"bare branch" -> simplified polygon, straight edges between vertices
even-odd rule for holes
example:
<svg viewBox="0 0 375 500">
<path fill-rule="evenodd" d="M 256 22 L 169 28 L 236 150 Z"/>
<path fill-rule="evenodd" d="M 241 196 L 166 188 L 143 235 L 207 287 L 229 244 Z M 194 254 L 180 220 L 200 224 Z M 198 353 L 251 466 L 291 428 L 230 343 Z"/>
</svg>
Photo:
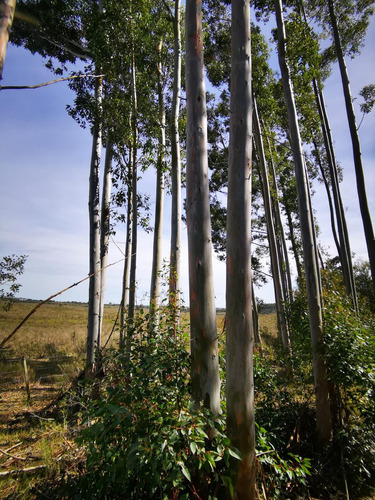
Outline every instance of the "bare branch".
<svg viewBox="0 0 375 500">
<path fill-rule="evenodd" d="M 37 465 L 39 466 L 30 467 L 23 469 L 17 469 L 3 472 L 2 470 L 0 473 L 0 477 L 6 477 L 11 475 L 15 475 L 23 473 L 28 473 L 43 469 L 47 468 L 46 467 L 45 465 Z"/>
<path fill-rule="evenodd" d="M 27 86 L 26 85 L 22 86 L 0 86 L 0 91 L 3 90 L 16 90 L 31 89 L 35 89 L 47 86 L 56 83 L 75 79 L 80 78 L 90 78 L 88 77 L 97 78 L 104 77 L 104 75 L 84 74 L 82 75 L 75 75 L 68 77 L 61 78 L 47 82 L 46 82 L 39 84 Z"/>
<path fill-rule="evenodd" d="M 1 449 L 0 448 L 0 453 L 13 459 L 23 461 L 27 461 L 27 458 L 19 457 L 16 456 L 9 453 L 8 452 Z"/>
<path fill-rule="evenodd" d="M 52 295 L 43 301 L 37 304 L 27 315 L 19 324 L 0 344 L 0 348 L 1 350 L 4 346 L 27 321 L 39 308 L 56 297 L 67 291 L 72 288 L 87 280 L 93 276 L 99 273 L 104 269 L 112 266 L 124 260 L 125 259 L 121 259 L 117 261 L 106 266 L 91 274 L 77 282 L 58 292 Z"/>
</svg>

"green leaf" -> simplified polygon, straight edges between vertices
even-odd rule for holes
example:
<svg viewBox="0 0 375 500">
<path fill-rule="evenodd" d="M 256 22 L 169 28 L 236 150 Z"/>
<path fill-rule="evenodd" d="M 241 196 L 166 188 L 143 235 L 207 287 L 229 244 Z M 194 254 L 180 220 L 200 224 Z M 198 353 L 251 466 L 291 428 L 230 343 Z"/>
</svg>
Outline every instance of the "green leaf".
<svg viewBox="0 0 375 500">
<path fill-rule="evenodd" d="M 235 458 L 239 460 L 241 460 L 242 459 L 239 451 L 235 449 L 231 448 L 228 449 L 230 455 Z"/>
<path fill-rule="evenodd" d="M 191 478 L 189 470 L 188 470 L 183 462 L 178 462 L 178 464 L 181 468 L 182 472 L 186 478 L 187 478 L 189 482 L 191 482 Z"/>
<path fill-rule="evenodd" d="M 193 441 L 191 442 L 190 443 L 190 448 L 192 453 L 195 454 L 197 450 L 197 444 Z"/>
</svg>

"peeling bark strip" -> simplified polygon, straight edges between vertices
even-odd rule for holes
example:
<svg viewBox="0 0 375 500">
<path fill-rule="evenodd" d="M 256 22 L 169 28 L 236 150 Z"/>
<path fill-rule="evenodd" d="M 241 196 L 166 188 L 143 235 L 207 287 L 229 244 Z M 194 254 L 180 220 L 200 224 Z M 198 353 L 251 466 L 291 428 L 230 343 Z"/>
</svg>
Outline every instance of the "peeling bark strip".
<svg viewBox="0 0 375 500">
<path fill-rule="evenodd" d="M 283 86 L 284 96 L 288 114 L 288 120 L 295 170 L 304 259 L 311 339 L 314 368 L 314 375 L 316 398 L 317 430 L 321 440 L 327 443 L 332 437 L 332 423 L 326 367 L 320 351 L 323 334 L 322 305 L 321 301 L 320 274 L 318 266 L 317 251 L 310 200 L 310 194 L 301 141 L 297 114 L 285 49 L 286 35 L 282 11 L 283 7 L 281 0 L 275 0 L 278 41 L 278 54 Z"/>
<path fill-rule="evenodd" d="M 187 103 L 187 157 L 186 161 L 187 189 L 187 216 L 189 260 L 190 311 L 192 374 L 192 400 L 198 408 L 202 403 L 216 415 L 220 413 L 220 387 L 215 304 L 213 282 L 211 228 L 209 198 L 207 144 L 207 120 L 203 57 L 202 4 L 201 0 L 186 0 L 186 81 Z"/>
<path fill-rule="evenodd" d="M 2 79 L 2 75 L 5 59 L 7 46 L 10 32 L 13 21 L 15 10 L 16 4 L 16 0 L 0 0 L 0 80 Z"/>
<path fill-rule="evenodd" d="M 239 464 L 234 485 L 234 497 L 240 500 L 253 500 L 255 496 L 255 444 L 254 411 L 253 352 L 253 330 L 251 304 L 252 288 L 251 265 L 251 185 L 252 151 L 252 116 L 251 77 L 250 20 L 250 0 L 232 0 L 232 25 L 230 133 L 228 184 L 227 233 L 227 274 L 226 297 L 226 365 L 227 431 L 233 445 L 241 452 L 242 460 Z"/>
</svg>

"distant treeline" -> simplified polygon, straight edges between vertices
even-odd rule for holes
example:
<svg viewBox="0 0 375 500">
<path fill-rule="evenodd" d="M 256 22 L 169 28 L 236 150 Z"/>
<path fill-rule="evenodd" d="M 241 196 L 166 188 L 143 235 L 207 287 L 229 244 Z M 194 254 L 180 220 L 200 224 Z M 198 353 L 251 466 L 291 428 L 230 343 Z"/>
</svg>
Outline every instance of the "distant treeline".
<svg viewBox="0 0 375 500">
<path fill-rule="evenodd" d="M 275 303 L 265 303 L 261 301 L 258 304 L 259 312 L 262 314 L 268 314 L 276 312 L 276 307 Z M 88 302 L 68 301 L 60 301 L 52 300 L 48 302 L 50 303 L 59 304 L 64 305 L 62 304 L 67 304 L 88 307 Z M 33 303 L 37 303 L 42 301 L 42 299 L 38 300 L 36 299 L 18 298 L 14 298 L 12 302 Z M 144 310 L 148 309 L 148 305 L 139 305 L 135 307 L 138 310 L 144 309 Z M 217 313 L 225 313 L 225 308 L 216 308 Z M 111 303 L 111 302 L 104 305 L 109 306 L 115 306 L 119 307 L 119 304 Z M 189 311 L 189 307 L 183 307 L 183 311 Z"/>
</svg>

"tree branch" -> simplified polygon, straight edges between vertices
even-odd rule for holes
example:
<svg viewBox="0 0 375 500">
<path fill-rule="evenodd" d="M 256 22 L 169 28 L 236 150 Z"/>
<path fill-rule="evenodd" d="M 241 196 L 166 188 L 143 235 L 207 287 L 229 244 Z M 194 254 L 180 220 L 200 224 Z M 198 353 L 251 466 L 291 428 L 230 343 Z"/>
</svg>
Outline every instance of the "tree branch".
<svg viewBox="0 0 375 500">
<path fill-rule="evenodd" d="M 37 304 L 27 315 L 19 324 L 0 344 L 0 348 L 1 350 L 4 346 L 15 334 L 27 321 L 39 308 L 59 295 L 63 293 L 85 281 L 95 275 L 99 273 L 104 269 L 112 266 L 124 260 L 125 259 L 121 259 L 104 267 L 77 282 L 58 292 L 52 295 L 43 301 Z"/>
<path fill-rule="evenodd" d="M 35 89 L 47 86 L 56 83 L 75 79 L 80 78 L 89 78 L 87 77 L 98 78 L 105 76 L 103 75 L 84 74 L 82 75 L 75 75 L 68 77 L 61 78 L 47 82 L 46 82 L 39 84 L 27 86 L 26 85 L 22 86 L 1 86 L 0 84 L 0 91 L 3 90 L 16 90 L 31 89 Z"/>
</svg>

